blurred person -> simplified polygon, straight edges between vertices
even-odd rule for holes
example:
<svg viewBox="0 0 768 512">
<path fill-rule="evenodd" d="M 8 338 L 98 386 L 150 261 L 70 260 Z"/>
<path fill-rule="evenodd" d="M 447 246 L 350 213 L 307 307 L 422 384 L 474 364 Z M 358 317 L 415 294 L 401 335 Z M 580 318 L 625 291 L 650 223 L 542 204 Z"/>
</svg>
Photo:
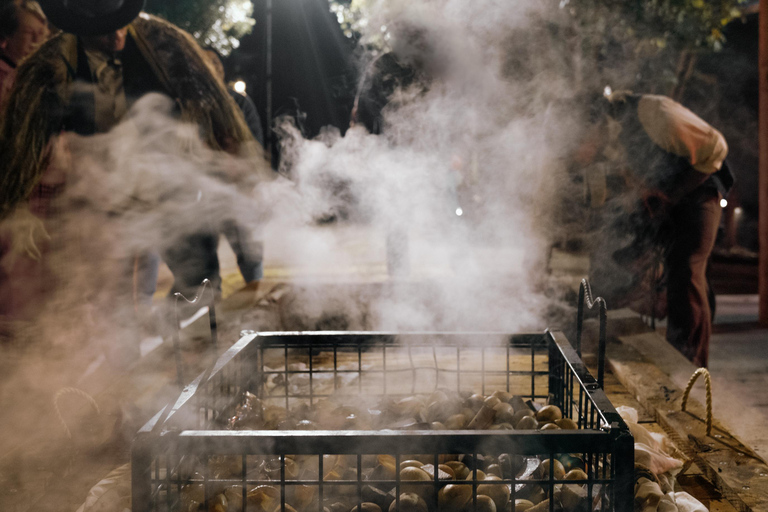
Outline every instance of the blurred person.
<svg viewBox="0 0 768 512">
<path fill-rule="evenodd" d="M 1 107 L 14 81 L 16 68 L 21 62 L 26 57 L 39 47 L 49 36 L 47 20 L 41 8 L 37 2 L 25 0 L 0 0 L 0 105 Z"/>
<path fill-rule="evenodd" d="M 51 22 L 63 32 L 45 44 L 19 67 L 16 82 L 9 94 L 0 124 L 0 219 L 37 218 L 38 222 L 11 222 L 11 254 L 3 254 L 4 261 L 40 254 L 37 247 L 44 239 L 38 208 L 49 209 L 64 183 L 58 170 L 54 188 L 46 184 L 55 155 L 67 152 L 55 142 L 66 140 L 66 131 L 85 136 L 106 132 L 118 124 L 133 103 L 146 93 L 157 92 L 174 98 L 178 117 L 199 125 L 201 137 L 212 149 L 253 156 L 260 154 L 239 110 L 218 79 L 211 73 L 200 48 L 190 36 L 170 23 L 140 12 L 144 0 L 47 0 L 40 3 Z M 201 234 L 183 238 L 163 255 L 175 278 L 173 290 L 191 297 L 205 277 L 220 287 L 216 244 L 210 244 L 210 234 Z M 146 283 L 157 277 L 150 272 L 139 277 L 138 289 L 155 287 Z M 145 268 L 157 268 L 150 261 Z"/>
<path fill-rule="evenodd" d="M 381 134 L 384 130 L 384 113 L 387 108 L 395 108 L 414 97 L 423 96 L 430 88 L 434 79 L 442 75 L 446 64 L 445 57 L 438 52 L 436 45 L 432 42 L 427 28 L 415 23 L 400 23 L 390 29 L 393 31 L 391 50 L 377 57 L 369 64 L 364 72 L 355 98 L 351 115 L 351 126 L 363 125 L 371 134 Z M 408 90 L 414 95 L 398 94 Z"/>
<path fill-rule="evenodd" d="M 449 69 L 455 63 L 434 28 L 417 21 L 400 21 L 388 26 L 391 34 L 390 50 L 373 59 L 363 73 L 353 105 L 349 128 L 362 127 L 370 133 L 389 138 L 399 130 L 390 130 L 386 118 L 388 113 L 422 101 L 432 88 L 436 89 L 449 80 Z M 443 217 L 453 223 L 453 230 L 463 229 L 463 223 L 458 222 L 465 212 L 467 204 L 462 204 L 462 200 L 472 196 L 471 192 L 465 194 L 468 182 L 464 177 L 473 170 L 467 164 L 476 161 L 471 151 L 458 150 L 446 157 L 439 182 L 444 185 L 445 201 L 442 206 Z M 409 246 L 406 226 L 393 226 L 386 237 L 388 270 L 391 275 L 405 274 L 409 272 L 408 254 Z M 458 268 L 461 256 L 455 252 L 451 258 L 453 268 Z"/>
<path fill-rule="evenodd" d="M 249 129 L 254 138 L 263 146 L 264 144 L 264 135 L 260 117 L 257 108 L 252 100 L 246 92 L 239 93 L 226 83 L 225 70 L 219 54 L 217 51 L 211 48 L 206 48 L 205 53 L 216 74 L 225 85 L 229 94 L 235 101 L 242 112 Z"/>
<path fill-rule="evenodd" d="M 605 238 L 623 239 L 630 235 L 631 241 L 623 247 L 609 250 L 611 262 L 626 267 L 635 273 L 635 287 L 642 275 L 641 268 L 649 263 L 655 247 L 659 247 L 663 256 L 667 293 L 667 340 L 696 365 L 707 367 L 714 303 L 706 276 L 707 262 L 714 247 L 721 214 L 720 200 L 725 197 L 735 181 L 725 161 L 728 151 L 727 143 L 721 133 L 683 106 L 667 97 L 618 91 L 598 98 L 592 104 L 592 125 L 575 158 L 580 165 L 587 165 L 601 159 L 609 159 L 622 170 L 626 183 L 628 215 L 620 215 L 604 226 Z M 602 268 L 604 261 L 595 261 L 593 272 L 596 281 L 609 278 Z M 593 283 L 594 288 L 602 294 L 603 285 Z M 632 295 L 628 287 L 617 295 Z"/>
<path fill-rule="evenodd" d="M 235 220 L 231 219 L 225 222 L 222 230 L 236 256 L 239 269 L 248 289 L 256 290 L 263 275 L 263 243 L 255 238 L 254 234 Z M 247 125 L 254 138 L 263 146 L 264 139 L 260 116 L 255 105 L 251 99 L 245 92 L 241 93 L 226 85 L 224 66 L 218 53 L 212 49 L 205 49 L 205 54 L 214 70 L 216 75 L 226 87 L 228 92 L 242 112 Z"/>
</svg>

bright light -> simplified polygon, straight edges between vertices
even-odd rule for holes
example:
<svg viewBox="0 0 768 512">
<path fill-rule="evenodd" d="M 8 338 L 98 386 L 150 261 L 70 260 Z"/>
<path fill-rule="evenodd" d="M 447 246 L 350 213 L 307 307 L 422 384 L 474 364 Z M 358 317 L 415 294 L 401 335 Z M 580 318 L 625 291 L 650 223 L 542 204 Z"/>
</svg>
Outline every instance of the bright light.
<svg viewBox="0 0 768 512">
<path fill-rule="evenodd" d="M 724 198 L 720 200 L 720 204 L 721 208 L 726 208 L 728 204 L 727 200 Z"/>
<path fill-rule="evenodd" d="M 604 97 L 609 98 L 612 93 L 612 88 L 608 85 L 606 85 L 603 92 Z"/>
<path fill-rule="evenodd" d="M 740 215 L 744 212 L 743 211 L 742 207 L 736 207 L 734 210 L 735 215 L 739 216 Z"/>
<path fill-rule="evenodd" d="M 226 16 L 231 23 L 239 23 L 248 22 L 253 12 L 253 6 L 250 0 L 242 0 L 238 1 L 231 1 L 226 7 Z M 222 6 L 219 10 L 225 10 Z"/>
<path fill-rule="evenodd" d="M 246 90 L 246 84 L 243 80 L 239 80 L 235 82 L 233 86 L 235 91 L 239 93 L 240 94 L 245 94 Z"/>
<path fill-rule="evenodd" d="M 459 207 L 460 208 L 457 208 L 455 213 L 456 213 L 457 216 L 462 216 L 463 214 L 463 209 Z"/>
</svg>

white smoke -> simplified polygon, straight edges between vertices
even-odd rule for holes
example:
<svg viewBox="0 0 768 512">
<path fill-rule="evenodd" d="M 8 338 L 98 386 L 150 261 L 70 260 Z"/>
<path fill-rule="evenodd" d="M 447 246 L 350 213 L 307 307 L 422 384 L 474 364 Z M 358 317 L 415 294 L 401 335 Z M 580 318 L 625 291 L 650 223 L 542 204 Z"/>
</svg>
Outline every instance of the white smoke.
<svg viewBox="0 0 768 512">
<path fill-rule="evenodd" d="M 389 44 L 402 64 L 420 63 L 432 77 L 427 87 L 419 83 L 395 92 L 385 110 L 382 135 L 372 135 L 360 126 L 348 130 L 344 137 L 330 132 L 307 141 L 289 124 L 283 125 L 283 167 L 290 170 L 316 216 L 340 212 L 398 239 L 406 246 L 409 280 L 430 283 L 419 291 L 407 288 L 374 302 L 370 328 L 418 329 L 515 330 L 543 328 L 546 301 L 542 296 L 547 247 L 552 238 L 551 207 L 558 203 L 563 161 L 575 138 L 575 115 L 562 106 L 579 92 L 571 87 L 572 68 L 559 66 L 566 60 L 550 47 L 541 27 L 564 15 L 549 2 L 487 2 L 385 1 L 372 3 L 364 41 L 377 39 L 386 27 Z M 419 32 L 416 45 L 410 35 Z M 363 66 L 370 66 L 371 58 L 365 58 Z"/>
</svg>

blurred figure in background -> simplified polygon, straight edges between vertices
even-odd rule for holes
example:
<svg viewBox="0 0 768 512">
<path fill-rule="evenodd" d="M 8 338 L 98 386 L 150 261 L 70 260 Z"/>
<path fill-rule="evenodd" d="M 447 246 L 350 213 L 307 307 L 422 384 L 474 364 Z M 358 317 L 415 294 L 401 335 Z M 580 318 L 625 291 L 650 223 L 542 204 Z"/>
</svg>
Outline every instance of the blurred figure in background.
<svg viewBox="0 0 768 512">
<path fill-rule="evenodd" d="M 603 243 L 596 244 L 601 256 L 594 260 L 593 285 L 599 291 L 611 288 L 610 277 L 602 265 L 618 264 L 633 271 L 634 283 L 617 293 L 617 300 L 626 300 L 646 273 L 644 269 L 653 263 L 651 255 L 658 246 L 663 258 L 667 293 L 667 340 L 697 366 L 707 366 L 715 295 L 709 287 L 706 276 L 707 263 L 714 246 L 721 215 L 720 201 L 732 187 L 734 179 L 725 161 L 728 147 L 722 134 L 682 105 L 665 96 L 632 94 L 623 90 L 595 99 L 592 106 L 592 127 L 578 151 L 577 161 L 584 166 L 613 152 L 613 164 L 621 168 L 626 182 L 625 214 L 607 219 L 608 225 L 603 226 Z M 615 242 L 629 239 L 628 243 L 617 249 Z"/>
<path fill-rule="evenodd" d="M 223 232 L 236 256 L 238 267 L 245 282 L 247 289 L 256 291 L 263 276 L 263 243 L 255 238 L 255 234 L 250 232 L 233 218 L 224 223 Z M 219 55 L 215 50 L 208 48 L 205 53 L 217 76 L 221 81 L 242 112 L 247 125 L 253 136 L 263 148 L 264 138 L 261 120 L 255 105 L 247 94 L 238 92 L 227 85 L 224 67 Z"/>
<path fill-rule="evenodd" d="M 0 109 L 12 85 L 15 77 L 15 70 L 22 60 L 35 50 L 48 39 L 49 33 L 46 18 L 39 4 L 35 1 L 23 0 L 0 0 Z"/>
<path fill-rule="evenodd" d="M 218 52 L 211 48 L 206 48 L 205 53 L 216 74 L 221 80 L 230 95 L 235 101 L 242 112 L 249 129 L 256 140 L 263 146 L 264 144 L 264 135 L 260 117 L 257 109 L 254 103 L 245 91 L 241 92 L 236 91 L 228 85 L 225 75 L 225 70 L 220 56 Z"/>
</svg>

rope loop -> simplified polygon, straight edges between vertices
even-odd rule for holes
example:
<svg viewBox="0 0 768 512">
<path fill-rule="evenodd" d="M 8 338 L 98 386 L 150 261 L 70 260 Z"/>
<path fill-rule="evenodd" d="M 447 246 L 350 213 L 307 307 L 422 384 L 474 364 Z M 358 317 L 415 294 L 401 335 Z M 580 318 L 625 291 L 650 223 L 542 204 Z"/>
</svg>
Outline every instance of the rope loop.
<svg viewBox="0 0 768 512">
<path fill-rule="evenodd" d="M 704 375 L 706 391 L 706 400 L 707 426 L 706 435 L 710 437 L 712 428 L 712 399 L 711 378 L 710 374 L 706 368 L 699 368 L 692 375 L 687 385 L 682 398 L 681 409 L 682 411 L 686 411 L 686 406 L 691 389 L 700 375 Z"/>
</svg>

